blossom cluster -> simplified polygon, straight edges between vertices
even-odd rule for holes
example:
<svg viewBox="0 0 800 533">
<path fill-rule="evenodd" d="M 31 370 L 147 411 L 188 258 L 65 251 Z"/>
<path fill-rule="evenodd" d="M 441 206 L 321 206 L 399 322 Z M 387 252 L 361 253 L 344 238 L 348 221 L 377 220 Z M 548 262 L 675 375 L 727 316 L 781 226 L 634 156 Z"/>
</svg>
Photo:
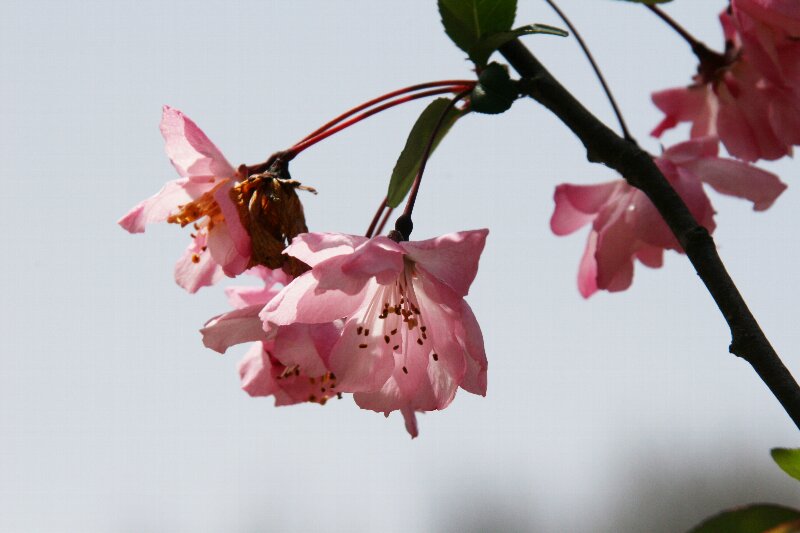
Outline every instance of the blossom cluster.
<svg viewBox="0 0 800 533">
<path fill-rule="evenodd" d="M 443 409 L 451 403 L 458 389 L 485 396 L 487 364 L 481 331 L 473 312 L 464 299 L 476 275 L 488 230 L 462 231 L 423 241 L 399 241 L 383 236 L 368 238 L 341 233 L 307 233 L 301 207 L 292 190 L 300 185 L 271 174 L 252 175 L 245 166 L 235 170 L 193 121 L 175 109 L 164 107 L 161 125 L 168 156 L 182 178 L 166 184 L 158 193 L 137 205 L 118 222 L 129 232 L 143 232 L 147 223 L 168 222 L 193 226 L 190 245 L 175 267 L 176 282 L 191 293 L 227 277 L 248 274 L 260 279 L 259 286 L 229 287 L 226 293 L 233 310 L 210 319 L 201 330 L 205 346 L 222 353 L 235 344 L 252 344 L 239 366 L 243 389 L 252 396 L 275 396 L 276 406 L 309 402 L 324 405 L 331 399 L 351 393 L 358 407 L 386 414 L 399 410 L 412 437 L 418 434 L 416 413 Z"/>
<path fill-rule="evenodd" d="M 800 3 L 793 0 L 733 0 L 720 16 L 725 42 L 725 53 L 714 53 L 701 44 L 694 47 L 701 63 L 691 85 L 655 92 L 651 99 L 666 116 L 651 133 L 657 137 L 682 122 L 691 122 L 690 139 L 666 149 L 653 160 L 682 198 L 698 222 L 710 232 L 715 229 L 714 210 L 703 186 L 707 185 L 719 193 L 749 200 L 757 211 L 768 209 L 786 187 L 775 175 L 752 165 L 757 159 L 774 160 L 792 154 L 792 146 L 800 144 Z M 621 291 L 631 286 L 635 259 L 652 268 L 663 265 L 663 250 L 683 250 L 644 193 L 621 180 L 597 185 L 562 184 L 556 188 L 551 227 L 556 236 L 568 234 L 587 224 L 591 224 L 587 245 L 579 267 L 578 286 L 581 294 L 587 298 L 598 290 Z M 732 158 L 719 157 L 720 142 Z"/>
</svg>

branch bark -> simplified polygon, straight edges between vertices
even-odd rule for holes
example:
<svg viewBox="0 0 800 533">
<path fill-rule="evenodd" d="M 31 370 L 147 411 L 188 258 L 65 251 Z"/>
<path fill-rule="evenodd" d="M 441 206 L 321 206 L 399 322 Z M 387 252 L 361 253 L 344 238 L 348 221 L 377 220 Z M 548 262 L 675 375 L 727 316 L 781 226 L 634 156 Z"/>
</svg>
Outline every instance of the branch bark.
<svg viewBox="0 0 800 533">
<path fill-rule="evenodd" d="M 521 84 L 523 92 L 554 113 L 584 143 L 589 161 L 604 164 L 620 173 L 629 183 L 643 191 L 653 203 L 679 241 L 689 259 L 720 310 L 730 329 L 732 340 L 729 351 L 749 362 L 795 423 L 800 429 L 800 388 L 764 334 L 728 273 L 718 254 L 713 239 L 705 228 L 698 224 L 683 201 L 662 174 L 648 153 L 619 136 L 594 116 L 560 84 L 518 39 L 501 46 L 500 51 L 522 78 Z"/>
</svg>

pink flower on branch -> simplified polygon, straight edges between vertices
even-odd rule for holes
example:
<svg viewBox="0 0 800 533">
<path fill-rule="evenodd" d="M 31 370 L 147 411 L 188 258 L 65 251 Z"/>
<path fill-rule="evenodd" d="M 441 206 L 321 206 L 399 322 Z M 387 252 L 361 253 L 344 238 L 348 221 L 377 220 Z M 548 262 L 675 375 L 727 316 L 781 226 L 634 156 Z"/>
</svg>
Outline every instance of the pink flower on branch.
<svg viewBox="0 0 800 533">
<path fill-rule="evenodd" d="M 406 428 L 413 437 L 417 435 L 416 412 L 444 409 L 452 401 L 459 386 L 472 393 L 485 395 L 487 365 L 480 328 L 464 298 L 477 272 L 479 256 L 484 246 L 487 229 L 457 233 L 419 242 L 396 242 L 385 237 L 368 238 L 339 234 L 310 233 L 297 236 L 285 252 L 311 266 L 312 270 L 297 278 L 268 303 L 261 314 L 266 332 L 296 324 L 325 324 L 344 319 L 341 335 L 331 349 L 327 366 L 337 377 L 337 390 L 352 393 L 359 407 L 388 414 L 399 409 L 406 420 Z M 294 359 L 283 363 L 296 364 L 302 369 L 308 362 Z"/>
<path fill-rule="evenodd" d="M 167 183 L 158 193 L 138 204 L 118 222 L 122 227 L 132 233 L 144 232 L 146 224 L 165 221 L 184 225 L 193 224 L 192 242 L 175 267 L 175 276 L 177 283 L 190 292 L 196 292 L 199 288 L 213 284 L 223 275 L 234 276 L 241 273 L 248 267 L 251 251 L 250 238 L 238 215 L 238 209 L 231 196 L 237 173 L 215 146 L 194 122 L 177 110 L 164 105 L 160 128 L 165 141 L 166 152 L 181 178 Z"/>
<path fill-rule="evenodd" d="M 653 93 L 653 103 L 667 115 L 652 133 L 656 137 L 681 122 L 692 122 L 691 137 L 717 136 L 731 154 L 747 161 L 762 159 L 774 160 L 792 153 L 792 146 L 800 144 L 800 43 L 797 38 L 800 25 L 800 3 L 765 0 L 733 0 L 731 12 L 725 11 L 720 16 L 726 40 L 726 52 L 722 56 L 702 48 L 700 68 L 691 86 L 666 90 Z"/>
<path fill-rule="evenodd" d="M 663 263 L 663 250 L 670 249 L 682 252 L 680 245 L 646 195 L 622 179 L 597 185 L 580 185 L 564 184 L 557 186 L 555 194 L 555 210 L 551 219 L 551 229 L 557 235 L 567 235 L 588 224 L 592 226 L 585 251 L 579 267 L 578 284 L 581 294 L 587 298 L 600 289 L 613 292 L 627 289 L 631 285 L 635 259 L 652 268 L 659 268 Z M 675 145 L 655 159 L 656 164 L 684 201 L 697 221 L 712 233 L 715 227 L 713 209 L 701 183 L 706 183 L 720 193 L 750 200 L 757 211 L 767 209 L 786 187 L 775 175 L 739 161 L 717 157 L 718 149 L 716 138 L 704 137 Z"/>
<path fill-rule="evenodd" d="M 261 310 L 290 280 L 283 271 L 257 267 L 248 272 L 259 276 L 265 283 L 260 287 L 229 287 L 226 291 L 234 310 L 211 319 L 201 331 L 205 346 L 224 354 L 230 346 L 245 343 L 254 343 L 238 366 L 243 389 L 252 396 L 275 396 L 276 406 L 289 405 L 305 402 L 324 404 L 332 397 L 339 395 L 336 385 L 336 378 L 328 369 L 327 360 L 333 345 L 339 337 L 341 329 L 341 321 L 321 324 L 296 324 L 272 329 L 268 335 L 258 315 Z M 297 362 L 302 362 L 302 368 Z"/>
</svg>

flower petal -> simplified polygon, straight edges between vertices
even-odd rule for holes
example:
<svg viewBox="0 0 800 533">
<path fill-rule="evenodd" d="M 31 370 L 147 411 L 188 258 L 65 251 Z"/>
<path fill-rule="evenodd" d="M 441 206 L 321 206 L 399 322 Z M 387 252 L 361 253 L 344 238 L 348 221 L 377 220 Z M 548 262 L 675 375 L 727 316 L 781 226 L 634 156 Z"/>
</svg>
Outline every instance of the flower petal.
<svg viewBox="0 0 800 533">
<path fill-rule="evenodd" d="M 176 283 L 190 293 L 194 293 L 202 287 L 212 285 L 221 279 L 224 275 L 222 269 L 212 258 L 206 247 L 208 237 L 205 231 L 201 230 L 196 235 L 185 252 L 177 262 L 175 266 L 174 275 Z"/>
<path fill-rule="evenodd" d="M 620 180 L 594 185 L 585 185 L 562 184 L 557 186 L 554 194 L 555 208 L 550 223 L 551 229 L 555 235 L 561 236 L 570 234 L 593 220 L 602 207 L 619 190 Z"/>
<path fill-rule="evenodd" d="M 695 161 L 687 164 L 686 168 L 704 182 L 708 184 L 719 193 L 739 197 L 753 202 L 753 210 L 760 211 L 767 209 L 787 187 L 776 175 L 743 162 L 730 159 L 709 158 Z"/>
<path fill-rule="evenodd" d="M 335 233 L 302 233 L 293 238 L 290 245 L 285 248 L 284 253 L 300 260 L 313 268 L 321 262 L 338 255 L 349 254 L 366 241 L 366 237 Z"/>
<path fill-rule="evenodd" d="M 408 253 L 408 257 L 420 265 L 437 279 L 446 284 L 462 297 L 467 295 L 469 288 L 477 274 L 479 259 L 485 245 L 488 229 L 481 229 L 448 234 L 433 239 L 400 243 L 401 247 Z"/>
<path fill-rule="evenodd" d="M 209 320 L 200 331 L 203 337 L 203 344 L 207 347 L 220 353 L 224 353 L 231 346 L 247 342 L 266 340 L 267 338 L 258 315 L 262 307 L 260 304 L 222 314 Z"/>
<path fill-rule="evenodd" d="M 166 152 L 179 174 L 184 177 L 230 177 L 235 174 L 234 170 L 214 144 L 207 137 L 197 125 L 180 111 L 165 105 L 163 109 L 160 128 L 165 141 Z"/>
</svg>

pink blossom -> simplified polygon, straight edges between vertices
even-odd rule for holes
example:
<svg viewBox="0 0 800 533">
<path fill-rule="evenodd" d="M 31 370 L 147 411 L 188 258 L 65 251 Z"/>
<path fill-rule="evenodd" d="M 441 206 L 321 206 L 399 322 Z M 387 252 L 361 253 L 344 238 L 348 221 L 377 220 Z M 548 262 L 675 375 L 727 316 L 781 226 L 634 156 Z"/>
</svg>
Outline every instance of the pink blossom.
<svg viewBox="0 0 800 533">
<path fill-rule="evenodd" d="M 193 224 L 192 242 L 175 267 L 175 280 L 189 292 L 195 292 L 201 287 L 211 285 L 223 275 L 234 276 L 247 269 L 250 258 L 250 238 L 239 217 L 237 207 L 229 195 L 235 182 L 236 171 L 196 124 L 178 110 L 164 106 L 160 128 L 165 141 L 166 152 L 181 178 L 167 183 L 158 193 L 138 204 L 118 222 L 122 227 L 132 233 L 144 232 L 146 224 L 167 221 L 184 225 Z"/>
<path fill-rule="evenodd" d="M 587 224 L 592 224 L 586 248 L 579 267 L 578 284 L 581 294 L 587 298 L 599 289 L 615 292 L 624 290 L 631 286 L 635 259 L 652 268 L 659 268 L 663 262 L 663 250 L 670 249 L 682 252 L 680 245 L 646 195 L 622 179 L 597 185 L 580 185 L 564 184 L 557 186 L 555 194 L 555 210 L 551 219 L 551 229 L 557 235 L 567 235 Z M 739 197 L 751 201 L 755 210 L 766 210 L 786 187 L 775 175 L 740 161 L 718 157 L 717 141 L 712 137 L 703 137 L 675 145 L 654 160 L 667 179 L 683 199 L 697 221 L 712 233 L 715 227 L 712 206 L 702 187 L 702 182 L 707 184 L 720 193 Z"/>
<path fill-rule="evenodd" d="M 294 324 L 321 324 L 344 319 L 341 335 L 330 351 L 329 368 L 337 377 L 337 390 L 353 393 L 359 407 L 389 414 L 397 409 L 403 414 L 408 432 L 415 438 L 417 434 L 416 412 L 444 409 L 452 401 L 459 386 L 472 393 L 485 395 L 487 365 L 480 328 L 464 298 L 477 272 L 479 256 L 484 246 L 487 229 L 450 234 L 424 241 L 399 243 L 382 236 L 369 239 L 352 235 L 313 233 L 298 235 L 286 250 L 288 254 L 311 266 L 312 270 L 298 277 L 269 302 L 261 314 L 267 331 Z"/>
<path fill-rule="evenodd" d="M 328 399 L 338 394 L 336 376 L 329 372 L 327 362 L 332 345 L 338 340 L 341 328 L 340 322 L 320 324 L 297 324 L 276 328 L 267 334 L 258 315 L 263 306 L 273 298 L 290 279 L 282 270 L 270 270 L 263 267 L 256 267 L 247 272 L 257 275 L 265 283 L 261 286 L 228 287 L 226 291 L 234 310 L 210 319 L 201 331 L 205 346 L 224 354 L 230 346 L 249 342 L 254 343 L 238 366 L 243 389 L 252 396 L 275 396 L 276 406 L 289 405 L 305 402 L 325 404 Z"/>
<path fill-rule="evenodd" d="M 800 143 L 800 43 L 788 32 L 796 30 L 800 24 L 800 4 L 768 0 L 734 0 L 732 14 L 726 10 L 720 17 L 727 44 L 724 56 L 707 51 L 691 86 L 669 89 L 653 93 L 653 103 L 667 115 L 651 134 L 657 136 L 681 122 L 692 122 L 691 137 L 717 135 L 731 155 L 749 161 L 764 159 L 772 160 L 792 154 L 792 146 Z"/>
</svg>

